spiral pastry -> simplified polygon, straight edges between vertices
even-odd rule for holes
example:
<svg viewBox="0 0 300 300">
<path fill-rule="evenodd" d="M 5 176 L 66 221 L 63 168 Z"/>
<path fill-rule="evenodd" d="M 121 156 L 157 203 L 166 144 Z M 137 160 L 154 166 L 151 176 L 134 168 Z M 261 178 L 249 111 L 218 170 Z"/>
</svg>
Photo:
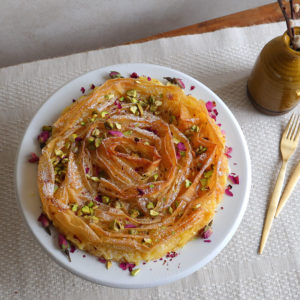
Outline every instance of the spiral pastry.
<svg viewBox="0 0 300 300">
<path fill-rule="evenodd" d="M 52 135 L 43 149 L 38 168 L 38 184 L 44 212 L 57 228 L 61 232 L 78 247 L 96 256 L 111 260 L 137 263 L 161 257 L 168 252 L 184 245 L 211 221 L 224 192 L 228 172 L 227 159 L 224 154 L 225 139 L 215 121 L 209 116 L 204 102 L 186 94 L 176 85 L 164 85 L 155 80 L 148 81 L 143 79 L 120 78 L 107 81 L 80 98 L 63 112 L 53 126 Z"/>
</svg>

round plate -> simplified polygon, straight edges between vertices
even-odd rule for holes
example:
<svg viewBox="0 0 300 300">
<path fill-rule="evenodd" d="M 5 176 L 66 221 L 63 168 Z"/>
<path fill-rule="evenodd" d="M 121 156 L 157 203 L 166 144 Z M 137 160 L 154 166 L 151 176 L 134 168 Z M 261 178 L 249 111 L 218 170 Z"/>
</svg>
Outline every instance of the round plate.
<svg viewBox="0 0 300 300">
<path fill-rule="evenodd" d="M 232 113 L 220 98 L 204 85 L 188 75 L 169 68 L 156 65 L 144 64 L 121 64 L 107 67 L 90 72 L 79 77 L 68 83 L 56 92 L 43 104 L 30 123 L 26 131 L 18 152 L 16 168 L 16 182 L 17 194 L 22 212 L 29 227 L 36 238 L 49 255 L 64 268 L 88 280 L 104 285 L 121 288 L 140 288 L 151 287 L 169 283 L 187 276 L 196 271 L 212 260 L 226 245 L 236 231 L 241 221 L 247 206 L 251 182 L 251 170 L 249 153 L 245 139 L 238 123 Z M 58 117 L 63 109 L 82 94 L 80 90 L 82 86 L 88 91 L 92 83 L 96 85 L 102 83 L 108 79 L 108 75 L 111 70 L 120 72 L 124 76 L 128 76 L 133 72 L 162 80 L 166 76 L 181 78 L 185 84 L 185 93 L 190 93 L 197 98 L 207 101 L 215 101 L 218 112 L 217 122 L 222 124 L 222 128 L 226 133 L 227 145 L 233 148 L 232 157 L 229 161 L 231 171 L 239 175 L 240 185 L 233 185 L 232 191 L 235 196 L 229 197 L 225 195 L 223 200 L 214 218 L 213 231 L 211 238 L 211 243 L 206 243 L 200 238 L 192 240 L 182 249 L 176 252 L 180 255 L 173 258 L 164 258 L 155 262 L 140 265 L 141 272 L 135 277 L 130 276 L 129 271 L 123 271 L 116 263 L 107 271 L 105 265 L 97 261 L 97 258 L 86 253 L 78 250 L 71 254 L 72 262 L 70 263 L 65 255 L 59 250 L 56 240 L 53 235 L 49 236 L 36 220 L 41 212 L 41 204 L 37 187 L 37 165 L 28 163 L 27 159 L 30 152 L 41 153 L 36 139 L 42 126 L 46 124 L 52 124 Z M 195 86 L 194 90 L 190 90 L 191 86 Z"/>
</svg>

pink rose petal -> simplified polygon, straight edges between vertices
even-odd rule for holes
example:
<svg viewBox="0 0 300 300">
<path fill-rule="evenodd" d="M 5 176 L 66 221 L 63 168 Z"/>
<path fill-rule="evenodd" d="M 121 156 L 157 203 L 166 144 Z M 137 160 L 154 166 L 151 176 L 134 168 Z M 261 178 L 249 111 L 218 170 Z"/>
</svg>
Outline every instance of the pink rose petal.
<svg viewBox="0 0 300 300">
<path fill-rule="evenodd" d="M 109 130 L 108 133 L 114 136 L 119 137 L 123 137 L 123 133 L 119 131 Z"/>
<path fill-rule="evenodd" d="M 177 147 L 179 151 L 186 151 L 186 147 L 185 147 L 184 143 L 181 142 L 177 144 Z"/>
<path fill-rule="evenodd" d="M 239 184 L 239 176 L 232 173 L 232 175 L 231 173 L 228 177 L 233 184 Z"/>
<path fill-rule="evenodd" d="M 36 154 L 32 152 L 31 154 L 30 152 L 30 158 L 29 156 L 28 162 L 32 163 L 36 163 L 39 162 L 39 158 Z"/>
</svg>

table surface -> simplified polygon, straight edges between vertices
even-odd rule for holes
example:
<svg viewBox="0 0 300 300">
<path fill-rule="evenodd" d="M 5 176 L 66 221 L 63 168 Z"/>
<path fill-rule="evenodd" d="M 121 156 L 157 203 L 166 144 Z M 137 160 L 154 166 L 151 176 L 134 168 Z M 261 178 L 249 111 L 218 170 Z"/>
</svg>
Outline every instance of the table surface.
<svg viewBox="0 0 300 300">
<path fill-rule="evenodd" d="M 197 34 L 215 31 L 221 29 L 229 27 L 242 27 L 261 24 L 268 23 L 283 21 L 284 19 L 283 15 L 281 11 L 277 2 L 266 5 L 232 14 L 203 22 L 166 32 L 140 39 L 127 43 L 127 44 L 144 42 L 161 38 L 165 38 L 184 35 L 193 34 Z M 297 0 L 293 2 L 300 4 L 300 0 Z"/>
</svg>

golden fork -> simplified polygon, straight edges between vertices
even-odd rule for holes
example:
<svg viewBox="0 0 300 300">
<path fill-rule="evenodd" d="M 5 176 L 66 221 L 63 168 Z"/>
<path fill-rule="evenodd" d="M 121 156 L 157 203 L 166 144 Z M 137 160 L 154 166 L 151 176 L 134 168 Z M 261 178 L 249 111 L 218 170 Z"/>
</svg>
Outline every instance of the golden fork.
<svg viewBox="0 0 300 300">
<path fill-rule="evenodd" d="M 276 183 L 272 196 L 270 200 L 268 209 L 265 221 L 259 249 L 258 253 L 262 254 L 266 242 L 268 237 L 275 214 L 279 200 L 285 175 L 287 162 L 294 152 L 297 146 L 299 140 L 300 128 L 300 116 L 293 114 L 292 115 L 286 128 L 283 133 L 281 141 L 280 147 L 282 158 L 282 163 L 281 167 Z"/>
</svg>

